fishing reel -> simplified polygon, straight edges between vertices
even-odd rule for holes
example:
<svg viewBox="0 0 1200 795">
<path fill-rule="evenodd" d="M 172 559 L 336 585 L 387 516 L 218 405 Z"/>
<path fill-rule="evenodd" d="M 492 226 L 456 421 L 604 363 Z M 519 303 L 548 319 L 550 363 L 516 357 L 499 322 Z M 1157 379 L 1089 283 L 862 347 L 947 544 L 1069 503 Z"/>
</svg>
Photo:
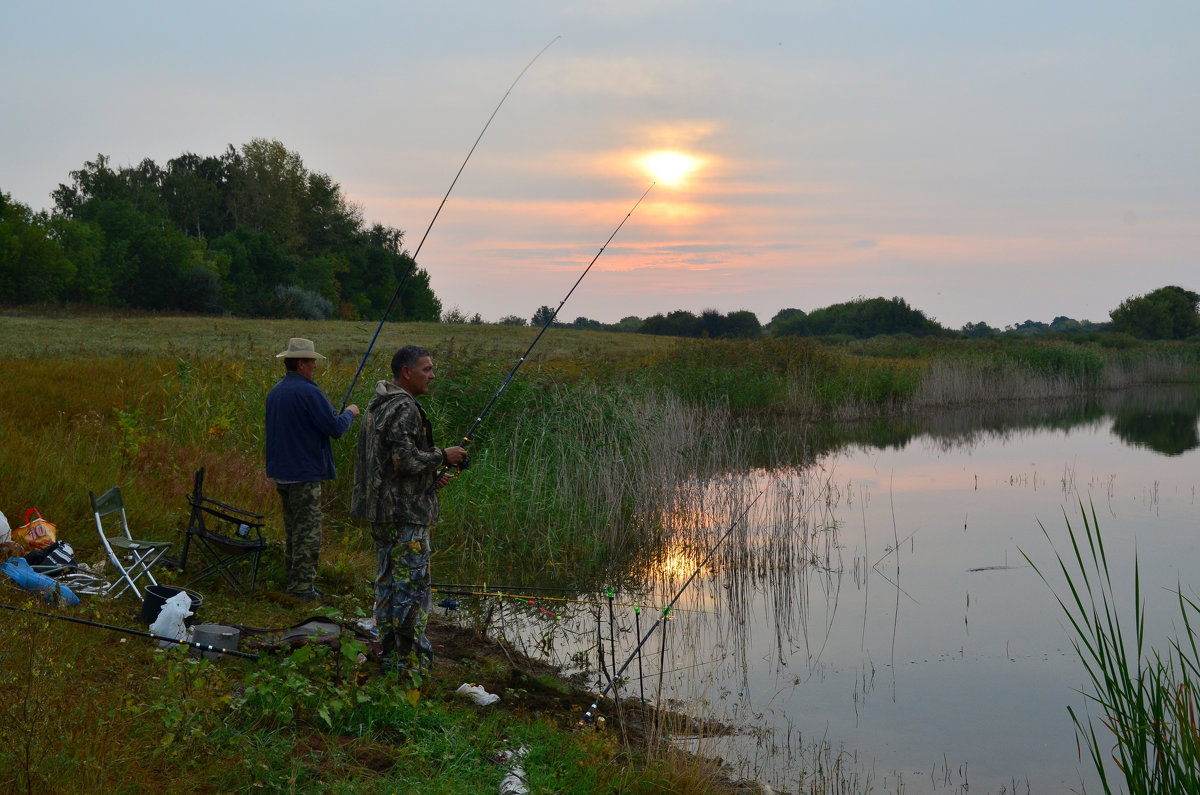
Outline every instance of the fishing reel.
<svg viewBox="0 0 1200 795">
<path fill-rule="evenodd" d="M 428 494 L 434 494 L 437 490 L 437 482 L 445 475 L 453 469 L 457 469 L 460 473 L 469 467 L 471 462 L 469 454 L 466 454 L 461 462 L 456 465 L 452 465 L 444 463 L 437 472 L 434 482 L 427 491 Z"/>
</svg>

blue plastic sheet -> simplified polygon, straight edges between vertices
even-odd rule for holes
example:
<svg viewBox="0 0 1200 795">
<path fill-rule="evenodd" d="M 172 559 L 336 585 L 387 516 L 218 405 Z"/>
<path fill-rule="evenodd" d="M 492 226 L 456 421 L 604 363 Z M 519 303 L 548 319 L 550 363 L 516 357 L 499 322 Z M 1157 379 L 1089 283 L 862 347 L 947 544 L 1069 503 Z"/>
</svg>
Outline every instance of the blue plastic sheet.
<svg viewBox="0 0 1200 795">
<path fill-rule="evenodd" d="M 0 565 L 0 570 L 22 588 L 43 593 L 47 601 L 53 601 L 56 596 L 62 604 L 73 607 L 79 604 L 79 598 L 68 587 L 48 576 L 35 572 L 24 558 L 13 558 Z"/>
</svg>

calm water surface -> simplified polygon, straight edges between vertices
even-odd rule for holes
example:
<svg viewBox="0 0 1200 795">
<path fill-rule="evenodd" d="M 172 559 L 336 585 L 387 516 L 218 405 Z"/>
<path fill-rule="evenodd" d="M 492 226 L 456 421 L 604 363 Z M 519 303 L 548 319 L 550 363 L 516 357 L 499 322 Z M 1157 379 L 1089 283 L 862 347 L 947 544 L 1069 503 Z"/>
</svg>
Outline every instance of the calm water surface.
<svg viewBox="0 0 1200 795">
<path fill-rule="evenodd" d="M 726 721 L 742 730 L 732 736 L 695 741 L 702 751 L 727 758 L 740 774 L 794 792 L 818 740 L 846 750 L 879 790 L 1000 792 L 1096 790 L 1088 762 L 1079 763 L 1068 705 L 1084 708 L 1085 675 L 1059 607 L 1023 552 L 1061 589 L 1052 546 L 1069 555 L 1067 522 L 1081 528 L 1080 504 L 1096 513 L 1120 594 L 1131 594 L 1135 550 L 1148 606 L 1148 637 L 1162 649 L 1178 615 L 1169 590 L 1179 584 L 1196 599 L 1200 470 L 1196 421 L 1200 391 L 1185 389 L 1107 398 L 1104 405 L 1054 414 L 1054 422 L 988 420 L 986 429 L 944 420 L 887 446 L 857 443 L 822 455 L 814 464 L 775 480 L 760 472 L 747 493 L 765 490 L 740 523 L 738 506 L 724 508 L 715 496 L 705 514 L 716 535 L 738 523 L 722 550 L 685 591 L 668 619 L 625 673 L 624 695 L 666 699 L 689 712 Z M 581 652 L 595 663 L 597 638 L 623 663 L 667 602 L 696 568 L 703 551 L 679 547 L 639 594 L 617 594 L 611 620 L 606 604 L 579 610 L 557 622 L 531 611 L 515 622 L 551 640 L 559 661 Z"/>
</svg>

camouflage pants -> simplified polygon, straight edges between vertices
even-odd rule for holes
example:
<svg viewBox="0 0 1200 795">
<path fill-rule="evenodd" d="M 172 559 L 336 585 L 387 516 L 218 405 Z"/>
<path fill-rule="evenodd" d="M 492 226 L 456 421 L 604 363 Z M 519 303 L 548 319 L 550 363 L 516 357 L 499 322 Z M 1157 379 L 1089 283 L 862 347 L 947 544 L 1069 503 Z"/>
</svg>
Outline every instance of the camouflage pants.
<svg viewBox="0 0 1200 795">
<path fill-rule="evenodd" d="M 292 594 L 310 592 L 314 587 L 320 550 L 322 517 L 320 481 L 276 485 L 282 501 L 282 514 L 286 537 L 285 554 L 285 590 Z"/>
<path fill-rule="evenodd" d="M 375 608 L 376 625 L 381 637 L 384 666 L 426 669 L 432 664 L 433 651 L 425 633 L 431 606 L 430 546 L 428 527 L 421 525 L 372 524 L 372 531 L 376 547 L 378 568 L 375 583 Z"/>
</svg>

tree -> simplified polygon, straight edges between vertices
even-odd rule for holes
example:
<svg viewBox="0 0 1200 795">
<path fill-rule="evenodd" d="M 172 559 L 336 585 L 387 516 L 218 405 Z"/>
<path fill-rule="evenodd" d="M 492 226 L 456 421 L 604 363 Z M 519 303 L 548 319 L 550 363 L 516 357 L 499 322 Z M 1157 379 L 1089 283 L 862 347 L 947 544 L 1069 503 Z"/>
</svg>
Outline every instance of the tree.
<svg viewBox="0 0 1200 795">
<path fill-rule="evenodd" d="M 757 315 L 748 310 L 741 310 L 728 313 L 726 318 L 724 337 L 751 339 L 760 337 L 762 333 L 762 327 Z"/>
<path fill-rule="evenodd" d="M 125 186 L 120 176 L 109 167 L 109 159 L 100 153 L 94 162 L 85 161 L 83 168 L 70 172 L 72 185 L 61 184 L 50 194 L 55 201 L 55 213 L 78 219 L 83 208 L 93 199 L 112 200 L 128 197 Z"/>
<path fill-rule="evenodd" d="M 109 305 L 272 316 L 299 312 L 308 316 L 377 317 L 390 308 L 389 319 L 437 321 L 442 306 L 430 287 L 430 276 L 403 251 L 404 232 L 378 224 L 364 226 L 361 209 L 346 200 L 339 185 L 326 174 L 307 171 L 300 156 L 276 140 L 258 138 L 213 158 L 185 152 L 162 168 L 149 159 L 115 170 L 103 154 L 71 174 L 71 181 L 53 192 L 56 205 L 46 241 L 60 245 L 76 272 L 56 281 L 51 267 L 37 285 L 49 300 L 65 298 Z M 13 286 L 26 297 L 34 293 Z"/>
<path fill-rule="evenodd" d="M 67 259 L 74 266 L 74 276 L 67 285 L 61 297 L 65 300 L 100 305 L 110 303 L 112 288 L 110 276 L 101 264 L 106 244 L 105 236 L 98 224 L 59 216 L 49 219 L 49 233 L 60 245 Z"/>
<path fill-rule="evenodd" d="M 25 205 L 12 201 L 11 195 L 0 193 L 0 301 L 19 303 L 58 301 L 75 274 L 75 268 L 66 256 L 60 244 L 48 234 L 48 218 L 36 215 Z"/>
<path fill-rule="evenodd" d="M 578 316 L 570 325 L 574 329 L 599 331 L 606 329 L 605 325 L 599 321 L 582 316 Z"/>
<path fill-rule="evenodd" d="M 815 310 L 807 315 L 796 310 L 785 317 L 776 316 L 771 325 L 774 337 L 800 334 L 810 336 L 847 336 L 857 338 L 867 338 L 878 335 L 905 334 L 924 336 L 947 333 L 942 327 L 918 310 L 913 309 L 900 297 L 866 299 L 861 297 L 852 301 Z"/>
<path fill-rule="evenodd" d="M 192 236 L 214 239 L 232 231 L 234 227 L 228 205 L 233 168 L 239 157 L 231 146 L 222 157 L 203 157 L 188 152 L 168 162 L 161 189 L 169 218 L 184 232 Z"/>
<path fill-rule="evenodd" d="M 1006 333 L 1013 336 L 1032 337 L 1042 336 L 1050 332 L 1050 327 L 1044 323 L 1027 319 L 1026 321 L 1006 328 Z"/>
<path fill-rule="evenodd" d="M 212 242 L 209 248 L 226 256 L 228 263 L 227 276 L 224 289 L 225 306 L 233 313 L 239 315 L 255 315 L 264 312 L 266 304 L 274 300 L 274 291 L 277 286 L 295 283 L 295 263 L 291 255 L 268 235 L 242 227 Z"/>
<path fill-rule="evenodd" d="M 554 322 L 555 314 L 555 310 L 551 307 L 547 305 L 543 305 L 537 309 L 532 318 L 530 325 L 537 327 L 543 327 Z"/>
<path fill-rule="evenodd" d="M 313 172 L 307 176 L 306 198 L 301 211 L 301 229 L 306 245 L 311 248 L 324 249 L 337 249 L 351 243 L 363 226 L 362 209 L 347 201 L 341 192 L 340 186 L 327 175 Z"/>
<path fill-rule="evenodd" d="M 641 331 L 643 323 L 642 319 L 637 316 L 627 316 L 620 319 L 613 330 L 625 332 L 636 333 Z"/>
<path fill-rule="evenodd" d="M 304 238 L 301 220 L 303 207 L 307 199 L 308 174 L 299 155 L 288 150 L 280 141 L 257 138 L 242 146 L 241 155 L 233 168 L 232 181 L 233 212 L 236 225 L 257 232 L 266 233 L 293 253 L 302 247 Z"/>
<path fill-rule="evenodd" d="M 1200 332 L 1200 316 L 1197 312 L 1200 296 L 1195 292 L 1176 286 L 1165 286 L 1146 295 L 1125 299 L 1111 314 L 1111 329 L 1145 339 L 1185 339 Z"/>
<path fill-rule="evenodd" d="M 692 313 L 686 310 L 675 310 L 666 315 L 658 314 L 647 318 L 642 322 L 641 333 L 670 336 L 691 337 L 701 336 L 700 319 Z"/>
<path fill-rule="evenodd" d="M 968 322 L 962 328 L 960 332 L 962 336 L 969 339 L 984 338 L 999 335 L 999 330 L 992 327 L 985 322 L 976 323 Z"/>
<path fill-rule="evenodd" d="M 779 333 L 779 328 L 797 319 L 802 320 L 808 315 L 804 311 L 796 308 L 786 308 L 778 311 L 772 318 L 767 325 L 767 329 L 775 336 L 785 336 L 786 334 Z"/>
</svg>

